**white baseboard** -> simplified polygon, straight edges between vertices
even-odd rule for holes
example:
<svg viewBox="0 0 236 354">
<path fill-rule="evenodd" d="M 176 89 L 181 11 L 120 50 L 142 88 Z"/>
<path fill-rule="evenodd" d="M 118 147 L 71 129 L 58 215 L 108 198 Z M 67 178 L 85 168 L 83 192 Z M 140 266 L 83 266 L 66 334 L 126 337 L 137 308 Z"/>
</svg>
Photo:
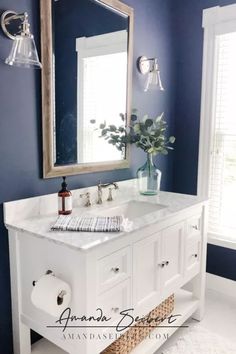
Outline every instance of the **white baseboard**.
<svg viewBox="0 0 236 354">
<path fill-rule="evenodd" d="M 222 293 L 222 294 L 236 298 L 236 281 L 235 281 L 218 276 L 208 273 L 207 272 L 206 279 L 206 288 L 209 289 Z"/>
</svg>

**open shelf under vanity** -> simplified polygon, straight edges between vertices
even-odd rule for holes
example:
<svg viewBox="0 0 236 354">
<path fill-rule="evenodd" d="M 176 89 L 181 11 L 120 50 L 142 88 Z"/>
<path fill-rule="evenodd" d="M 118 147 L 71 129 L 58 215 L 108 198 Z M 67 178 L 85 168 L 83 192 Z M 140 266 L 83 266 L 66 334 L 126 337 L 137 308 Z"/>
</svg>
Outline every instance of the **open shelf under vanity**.
<svg viewBox="0 0 236 354">
<path fill-rule="evenodd" d="M 192 292 L 183 289 L 179 289 L 175 294 L 175 303 L 174 314 L 182 314 L 174 323 L 175 327 L 163 328 L 158 328 L 153 331 L 148 338 L 142 341 L 136 348 L 132 350 L 131 354 L 152 354 L 156 352 L 174 332 L 178 329 L 177 326 L 182 326 L 185 322 L 197 309 L 200 301 L 193 296 Z M 32 354 L 67 354 L 67 353 L 47 340 L 41 339 L 32 346 Z"/>
</svg>

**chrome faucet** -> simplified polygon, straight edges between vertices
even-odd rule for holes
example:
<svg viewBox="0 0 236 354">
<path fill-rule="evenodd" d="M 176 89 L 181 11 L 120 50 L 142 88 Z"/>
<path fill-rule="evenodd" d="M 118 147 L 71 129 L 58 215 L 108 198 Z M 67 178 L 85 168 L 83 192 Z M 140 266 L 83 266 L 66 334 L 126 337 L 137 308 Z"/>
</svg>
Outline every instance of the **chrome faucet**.
<svg viewBox="0 0 236 354">
<path fill-rule="evenodd" d="M 112 186 L 113 186 L 116 191 L 119 188 L 116 182 L 103 184 L 100 181 L 97 187 L 98 187 L 98 197 L 97 204 L 102 204 L 103 200 L 102 199 L 102 189 L 105 188 Z M 112 190 L 113 189 L 109 188 L 109 195 L 107 201 L 111 201 L 113 200 L 112 195 Z"/>
</svg>

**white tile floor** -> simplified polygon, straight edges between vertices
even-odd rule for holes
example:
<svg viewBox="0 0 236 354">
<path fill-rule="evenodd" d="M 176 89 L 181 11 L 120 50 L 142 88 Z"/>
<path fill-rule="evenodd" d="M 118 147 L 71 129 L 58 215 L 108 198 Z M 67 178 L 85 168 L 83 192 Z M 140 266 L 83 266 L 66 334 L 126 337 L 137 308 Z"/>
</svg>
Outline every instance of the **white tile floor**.
<svg viewBox="0 0 236 354">
<path fill-rule="evenodd" d="M 198 323 L 203 327 L 221 336 L 226 338 L 231 341 L 236 341 L 236 298 L 224 295 L 212 290 L 207 290 L 206 297 L 206 311 L 204 319 L 200 322 L 192 320 L 188 321 L 188 325 L 192 325 Z M 160 348 L 155 354 L 161 354 L 163 349 L 169 347 L 176 342 L 179 336 L 184 333 L 184 329 L 179 329 L 167 342 L 167 343 Z"/>
</svg>

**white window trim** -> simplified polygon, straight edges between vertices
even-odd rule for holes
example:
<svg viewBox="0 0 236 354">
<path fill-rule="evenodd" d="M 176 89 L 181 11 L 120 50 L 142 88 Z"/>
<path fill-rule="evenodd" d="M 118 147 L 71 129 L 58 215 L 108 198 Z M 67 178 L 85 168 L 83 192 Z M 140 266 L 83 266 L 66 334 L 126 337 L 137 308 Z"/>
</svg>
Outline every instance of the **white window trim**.
<svg viewBox="0 0 236 354">
<path fill-rule="evenodd" d="M 202 84 L 201 107 L 200 129 L 199 146 L 198 171 L 198 178 L 197 195 L 205 197 L 209 197 L 209 186 L 211 163 L 211 153 L 213 149 L 213 141 L 214 123 L 212 118 L 214 115 L 213 109 L 216 86 L 216 77 L 215 72 L 216 68 L 215 61 L 216 46 L 215 35 L 226 33 L 236 29 L 236 4 L 222 7 L 218 6 L 203 10 L 203 17 L 202 26 L 204 30 L 203 67 L 202 72 Z M 233 249 L 236 249 L 236 243 L 219 236 L 218 238 L 209 233 L 208 238 L 208 243 Z"/>
<path fill-rule="evenodd" d="M 89 37 L 81 37 L 76 39 L 76 50 L 79 56 L 83 58 L 91 57 L 100 55 L 113 54 L 121 52 L 127 52 L 127 33 L 126 29 L 121 31 L 118 31 L 110 33 Z"/>
</svg>

